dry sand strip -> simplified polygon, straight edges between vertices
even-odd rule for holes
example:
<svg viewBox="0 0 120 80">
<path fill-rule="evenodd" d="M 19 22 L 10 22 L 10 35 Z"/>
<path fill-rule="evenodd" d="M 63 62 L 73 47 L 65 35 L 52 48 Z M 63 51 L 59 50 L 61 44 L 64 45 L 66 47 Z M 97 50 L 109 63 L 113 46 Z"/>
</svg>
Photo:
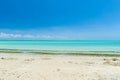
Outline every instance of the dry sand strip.
<svg viewBox="0 0 120 80">
<path fill-rule="evenodd" d="M 63 55 L 24 55 L 13 54 L 9 55 L 0 55 L 0 80 L 120 80 L 120 57 L 105 57 L 87 56 L 81 56 Z"/>
</svg>

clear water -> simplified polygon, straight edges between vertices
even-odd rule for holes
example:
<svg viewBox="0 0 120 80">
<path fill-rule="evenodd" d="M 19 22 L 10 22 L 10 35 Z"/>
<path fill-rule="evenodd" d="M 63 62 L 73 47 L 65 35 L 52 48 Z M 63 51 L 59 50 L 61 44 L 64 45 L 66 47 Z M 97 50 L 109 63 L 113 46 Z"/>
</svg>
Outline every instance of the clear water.
<svg viewBox="0 0 120 80">
<path fill-rule="evenodd" d="M 71 50 L 76 51 L 119 51 L 120 53 L 120 40 L 1 40 L 0 43 L 0 49 L 22 49 L 37 50 L 66 50 L 73 51 Z"/>
</svg>

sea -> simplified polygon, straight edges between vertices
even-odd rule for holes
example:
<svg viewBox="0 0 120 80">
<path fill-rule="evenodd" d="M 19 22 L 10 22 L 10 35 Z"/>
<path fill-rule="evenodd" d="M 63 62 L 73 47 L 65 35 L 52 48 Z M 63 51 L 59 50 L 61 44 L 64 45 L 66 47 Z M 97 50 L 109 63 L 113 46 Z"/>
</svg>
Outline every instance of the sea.
<svg viewBox="0 0 120 80">
<path fill-rule="evenodd" d="M 52 50 L 67 51 L 113 51 L 120 52 L 120 40 L 0 40 L 0 49 L 13 49 L 28 50 Z"/>
</svg>

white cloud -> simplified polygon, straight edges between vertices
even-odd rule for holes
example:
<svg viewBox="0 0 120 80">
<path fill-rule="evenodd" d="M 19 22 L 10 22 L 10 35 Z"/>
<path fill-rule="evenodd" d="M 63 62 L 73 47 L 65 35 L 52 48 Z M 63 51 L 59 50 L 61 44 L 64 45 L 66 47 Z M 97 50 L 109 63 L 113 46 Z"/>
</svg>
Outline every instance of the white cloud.
<svg viewBox="0 0 120 80">
<path fill-rule="evenodd" d="M 17 38 L 23 36 L 21 34 L 17 34 L 5 33 L 1 32 L 0 34 L 0 38 Z"/>
<path fill-rule="evenodd" d="M 25 34 L 19 34 L 13 33 L 15 34 L 11 33 L 0 32 L 0 39 L 52 39 L 53 37 L 49 35 L 39 35 Z"/>
</svg>

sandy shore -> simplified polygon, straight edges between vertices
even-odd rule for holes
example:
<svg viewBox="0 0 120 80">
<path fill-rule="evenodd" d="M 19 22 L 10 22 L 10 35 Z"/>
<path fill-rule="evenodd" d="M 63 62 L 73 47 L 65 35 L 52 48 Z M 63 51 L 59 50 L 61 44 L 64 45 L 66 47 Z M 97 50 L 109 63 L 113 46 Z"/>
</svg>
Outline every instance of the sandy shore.
<svg viewBox="0 0 120 80">
<path fill-rule="evenodd" d="M 0 80 L 120 80 L 120 57 L 101 57 L 83 56 L 59 55 L 28 55 L 6 54 L 0 54 Z"/>
</svg>

